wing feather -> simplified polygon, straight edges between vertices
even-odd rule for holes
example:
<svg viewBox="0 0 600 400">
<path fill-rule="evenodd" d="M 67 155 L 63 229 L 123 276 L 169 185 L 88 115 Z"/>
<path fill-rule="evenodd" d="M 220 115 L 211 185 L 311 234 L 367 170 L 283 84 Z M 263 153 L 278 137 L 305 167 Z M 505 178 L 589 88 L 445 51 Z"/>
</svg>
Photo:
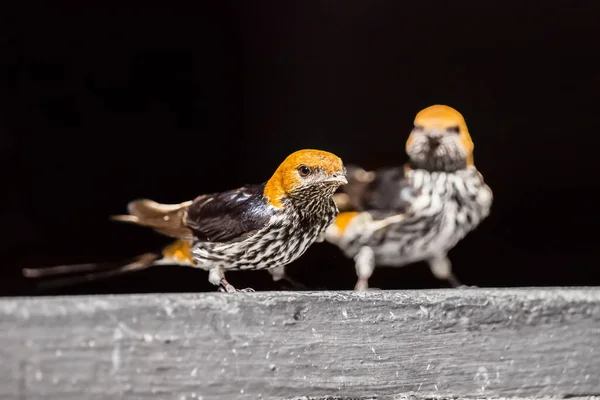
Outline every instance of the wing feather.
<svg viewBox="0 0 600 400">
<path fill-rule="evenodd" d="M 366 171 L 359 167 L 350 165 L 348 168 L 348 177 L 349 183 L 342 187 L 343 192 L 337 194 L 335 200 L 339 208 L 345 210 L 355 210 L 359 211 L 374 210 L 388 210 L 403 213 L 407 211 L 410 207 L 414 198 L 419 195 L 419 190 L 414 189 L 405 177 L 403 167 L 392 167 L 379 169 L 375 171 Z"/>
<path fill-rule="evenodd" d="M 198 196 L 189 207 L 185 224 L 193 231 L 196 240 L 207 242 L 233 242 L 242 240 L 254 234 L 267 225 L 274 211 L 267 207 L 263 197 L 263 185 L 253 185 L 220 193 Z"/>
</svg>

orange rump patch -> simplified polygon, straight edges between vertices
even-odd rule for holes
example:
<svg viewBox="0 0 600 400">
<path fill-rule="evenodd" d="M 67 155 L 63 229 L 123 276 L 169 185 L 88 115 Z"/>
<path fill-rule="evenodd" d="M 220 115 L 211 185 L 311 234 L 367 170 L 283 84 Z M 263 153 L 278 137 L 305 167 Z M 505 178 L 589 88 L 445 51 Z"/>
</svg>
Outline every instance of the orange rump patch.
<svg viewBox="0 0 600 400">
<path fill-rule="evenodd" d="M 194 264 L 191 252 L 191 246 L 189 241 L 178 240 L 165 247 L 162 252 L 164 257 L 172 260 L 178 262 L 186 262 Z"/>
<path fill-rule="evenodd" d="M 352 211 L 354 212 L 343 212 L 339 214 L 334 222 L 334 225 L 339 229 L 340 233 L 343 233 L 352 219 L 353 219 L 360 213 L 358 212 Z"/>
</svg>

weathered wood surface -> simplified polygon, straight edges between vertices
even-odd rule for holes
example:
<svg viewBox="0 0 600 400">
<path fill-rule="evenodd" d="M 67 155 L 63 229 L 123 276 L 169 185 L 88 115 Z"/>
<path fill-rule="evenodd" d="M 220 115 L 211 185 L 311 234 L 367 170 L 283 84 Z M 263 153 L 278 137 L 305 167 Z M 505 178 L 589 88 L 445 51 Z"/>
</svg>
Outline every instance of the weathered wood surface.
<svg viewBox="0 0 600 400">
<path fill-rule="evenodd" d="M 600 395 L 600 288 L 547 289 L 450 290 L 346 292 L 275 292 L 226 294 L 222 293 L 6 298 L 0 301 L 0 400 L 37 399 L 60 400 L 105 399 L 255 399 L 314 398 L 347 399 L 411 397 L 418 398 L 570 397 Z"/>
</svg>

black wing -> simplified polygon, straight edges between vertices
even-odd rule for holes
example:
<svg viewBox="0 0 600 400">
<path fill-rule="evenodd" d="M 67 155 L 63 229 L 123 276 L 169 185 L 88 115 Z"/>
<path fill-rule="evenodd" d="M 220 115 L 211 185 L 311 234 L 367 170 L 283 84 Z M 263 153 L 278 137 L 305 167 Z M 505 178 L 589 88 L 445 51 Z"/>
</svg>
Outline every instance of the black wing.
<svg viewBox="0 0 600 400">
<path fill-rule="evenodd" d="M 406 211 L 410 206 L 414 198 L 419 194 L 404 177 L 404 169 L 401 167 L 392 167 L 384 168 L 371 172 L 364 171 L 360 167 L 352 166 L 347 166 L 349 183 L 341 187 L 344 193 L 348 195 L 350 204 L 357 210 L 361 211 L 366 210 L 388 210 L 402 213 Z"/>
<path fill-rule="evenodd" d="M 187 213 L 186 224 L 193 232 L 196 239 L 205 242 L 229 242 L 242 240 L 262 228 L 268 223 L 273 212 L 266 204 L 263 197 L 264 185 L 252 185 L 224 192 L 198 196 L 189 207 Z"/>
</svg>

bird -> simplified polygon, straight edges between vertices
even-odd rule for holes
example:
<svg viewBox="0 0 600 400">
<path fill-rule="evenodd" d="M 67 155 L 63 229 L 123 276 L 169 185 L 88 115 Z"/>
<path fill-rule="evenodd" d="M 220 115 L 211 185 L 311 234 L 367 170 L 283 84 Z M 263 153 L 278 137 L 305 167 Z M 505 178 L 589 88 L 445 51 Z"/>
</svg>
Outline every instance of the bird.
<svg viewBox="0 0 600 400">
<path fill-rule="evenodd" d="M 151 265 L 171 263 L 191 266 L 209 271 L 208 281 L 223 292 L 249 292 L 251 288 L 237 289 L 225 279 L 225 272 L 232 270 L 268 270 L 275 280 L 286 279 L 285 266 L 298 258 L 315 242 L 324 242 L 326 228 L 334 221 L 339 211 L 332 197 L 338 188 L 347 183 L 346 169 L 340 157 L 327 151 L 311 149 L 303 149 L 290 154 L 278 167 L 270 178 L 265 183 L 249 185 L 222 192 L 200 195 L 193 200 L 177 204 L 162 204 L 149 199 L 134 200 L 128 204 L 128 214 L 113 216 L 114 220 L 131 223 L 149 228 L 176 240 L 160 252 L 144 254 L 114 271 L 95 272 L 96 276 L 109 275 L 146 268 Z M 44 269 L 50 272 L 44 273 L 42 269 L 25 269 L 24 275 L 30 277 L 57 275 L 77 271 L 81 272 L 93 269 L 93 264 L 83 264 L 76 266 L 62 266 Z M 93 275 L 89 275 L 72 279 L 86 280 L 94 279 Z"/>
<path fill-rule="evenodd" d="M 454 275 L 448 253 L 467 234 L 476 228 L 489 215 L 493 201 L 493 192 L 475 166 L 473 154 L 474 146 L 464 118 L 456 109 L 445 105 L 436 104 L 419 111 L 414 119 L 414 125 L 405 146 L 409 161 L 402 166 L 384 167 L 370 172 L 354 164 L 347 164 L 348 184 L 342 187 L 333 197 L 341 212 L 326 231 L 326 241 L 338 247 L 344 255 L 354 260 L 357 276 L 355 291 L 368 290 L 368 281 L 376 266 L 399 267 L 425 260 L 436 278 L 448 281 L 454 287 L 464 286 Z"/>
</svg>

